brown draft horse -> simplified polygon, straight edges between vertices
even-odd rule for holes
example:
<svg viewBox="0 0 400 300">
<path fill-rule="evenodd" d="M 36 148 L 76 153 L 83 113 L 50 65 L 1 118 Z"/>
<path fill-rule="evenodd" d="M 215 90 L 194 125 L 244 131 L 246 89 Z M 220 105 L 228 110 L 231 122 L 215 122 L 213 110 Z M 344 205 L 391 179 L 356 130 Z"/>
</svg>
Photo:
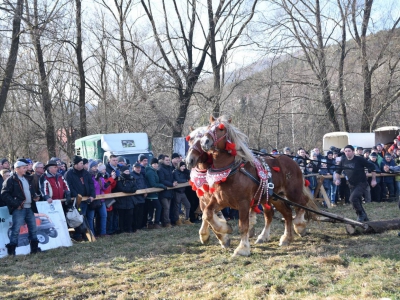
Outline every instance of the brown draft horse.
<svg viewBox="0 0 400 300">
<path fill-rule="evenodd" d="M 215 211 L 227 207 L 239 210 L 239 226 L 241 237 L 241 242 L 234 252 L 233 256 L 239 255 L 250 256 L 249 233 L 256 222 L 256 215 L 254 208 L 260 202 L 264 207 L 265 226 L 255 243 L 262 243 L 268 241 L 270 237 L 270 226 L 273 216 L 273 211 L 269 204 L 273 204 L 285 219 L 285 230 L 280 239 L 280 246 L 288 245 L 292 242 L 294 237 L 293 228 L 301 237 L 305 234 L 307 222 L 305 218 L 305 210 L 295 207 L 296 217 L 292 218 L 292 209 L 285 202 L 271 197 L 267 202 L 268 191 L 262 194 L 262 189 L 250 177 L 241 171 L 230 172 L 229 176 L 210 186 L 211 199 L 203 210 L 203 217 L 211 226 L 223 247 L 229 247 L 229 235 L 232 231 L 231 227 L 216 216 Z M 258 178 L 255 158 L 247 146 L 247 137 L 231 124 L 231 120 L 223 116 L 217 119 L 211 118 L 207 133 L 199 140 L 203 150 L 212 156 L 213 165 L 207 172 L 221 173 L 226 172 L 238 165 L 254 178 Z M 270 169 L 274 186 L 273 191 L 278 195 L 299 204 L 317 209 L 317 208 L 308 189 L 305 185 L 301 170 L 293 160 L 283 155 L 265 159 Z M 310 218 L 309 213 L 306 217 Z"/>
<path fill-rule="evenodd" d="M 209 155 L 202 150 L 200 143 L 200 138 L 203 136 L 207 129 L 207 126 L 206 126 L 195 129 L 189 128 L 191 132 L 187 137 L 189 148 L 186 157 L 186 164 L 188 169 L 191 169 L 191 184 L 193 189 L 195 189 L 199 198 L 199 203 L 201 211 L 204 212 L 205 208 L 211 201 L 215 201 L 215 199 L 211 193 L 210 194 L 208 190 L 204 190 L 203 182 L 197 182 L 198 187 L 196 187 L 196 180 L 201 181 L 201 177 L 204 176 L 211 164 L 209 160 Z M 200 239 L 203 244 L 208 244 L 210 237 L 209 228 L 209 224 L 203 217 L 201 227 L 199 232 Z M 219 241 L 222 241 L 224 237 L 219 234 L 220 233 L 214 231 Z M 220 219 L 220 221 L 226 223 L 226 219 Z M 224 246 L 222 242 L 222 246 Z"/>
</svg>

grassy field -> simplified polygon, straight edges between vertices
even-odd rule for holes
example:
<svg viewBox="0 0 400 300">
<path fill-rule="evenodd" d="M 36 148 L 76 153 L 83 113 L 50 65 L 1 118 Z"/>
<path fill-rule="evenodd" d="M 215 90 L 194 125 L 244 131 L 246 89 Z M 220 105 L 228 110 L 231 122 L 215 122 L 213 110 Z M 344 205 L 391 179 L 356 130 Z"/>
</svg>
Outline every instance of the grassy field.
<svg viewBox="0 0 400 300">
<path fill-rule="evenodd" d="M 60 298 L 85 299 L 277 299 L 400 299 L 400 238 L 397 231 L 388 231 L 381 234 L 348 236 L 343 224 L 311 223 L 305 238 L 296 237 L 292 245 L 282 248 L 278 246 L 279 238 L 283 231 L 283 224 L 275 219 L 272 226 L 272 240 L 264 245 L 252 245 L 252 255 L 248 257 L 230 258 L 234 248 L 227 250 L 222 249 L 213 234 L 209 246 L 203 246 L 198 239 L 199 224 L 159 230 L 145 230 L 132 234 L 124 234 L 101 239 L 94 243 L 80 243 L 68 248 L 60 248 L 36 255 L 1 258 L 0 299 L 55 299 Z M 371 220 L 400 218 L 397 203 L 365 204 L 369 216 Z M 338 206 L 329 211 L 355 219 L 355 214 L 349 206 Z M 234 228 L 231 246 L 236 247 L 239 242 L 237 221 L 229 221 Z M 259 215 L 257 229 L 258 234 L 263 226 L 263 218 Z"/>
</svg>

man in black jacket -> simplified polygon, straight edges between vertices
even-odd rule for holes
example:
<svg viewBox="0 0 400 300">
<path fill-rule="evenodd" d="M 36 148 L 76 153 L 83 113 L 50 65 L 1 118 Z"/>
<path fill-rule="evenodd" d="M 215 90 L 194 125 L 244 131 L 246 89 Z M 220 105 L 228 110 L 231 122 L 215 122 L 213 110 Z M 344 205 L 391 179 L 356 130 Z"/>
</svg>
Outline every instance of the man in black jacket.
<svg viewBox="0 0 400 300">
<path fill-rule="evenodd" d="M 162 163 L 158 171 L 158 175 L 161 183 L 167 187 L 173 187 L 177 185 L 177 182 L 173 178 L 173 168 L 171 165 L 171 160 L 169 156 L 165 155 Z M 159 198 L 163 208 L 162 217 L 162 222 L 164 227 L 171 227 L 170 212 L 171 202 L 174 197 L 174 190 L 165 190 L 159 193 Z M 181 225 L 180 221 L 175 219 L 176 225 Z"/>
<path fill-rule="evenodd" d="M 82 215 L 86 216 L 88 204 L 96 198 L 96 194 L 92 177 L 89 172 L 84 169 L 83 164 L 83 160 L 81 156 L 75 156 L 73 159 L 73 166 L 65 173 L 64 177 L 69 187 L 70 191 L 71 197 L 77 197 L 79 193 L 79 195 L 88 197 L 88 201 L 82 201 L 79 208 Z M 75 230 L 77 234 L 73 237 L 78 240 L 81 240 L 82 238 L 81 234 L 85 233 L 87 230 Z"/>
<path fill-rule="evenodd" d="M 364 159 L 363 157 L 355 156 L 354 148 L 351 144 L 344 147 L 345 156 L 341 158 L 341 163 L 337 167 L 335 175 L 335 184 L 339 186 L 341 182 L 340 175 L 342 172 L 344 170 L 349 182 L 350 188 L 350 201 L 358 217 L 357 221 L 362 222 L 370 221 L 369 220 L 365 211 L 362 205 L 362 197 L 366 190 L 368 185 L 366 174 L 364 169 L 367 168 L 372 176 L 371 187 L 375 187 L 377 183 L 376 182 L 376 175 L 375 166 L 371 163 Z"/>
<path fill-rule="evenodd" d="M 28 228 L 31 251 L 31 253 L 36 253 L 41 250 L 38 247 L 37 231 L 35 215 L 31 208 L 33 201 L 39 200 L 39 196 L 36 195 L 32 186 L 30 178 L 26 174 L 28 165 L 21 161 L 17 161 L 14 165 L 14 174 L 6 180 L 1 191 L 2 197 L 6 204 L 12 217 L 12 223 L 10 239 L 10 243 L 6 245 L 8 254 L 11 255 L 15 255 L 15 250 L 18 244 L 18 238 L 21 226 L 26 222 Z"/>
</svg>

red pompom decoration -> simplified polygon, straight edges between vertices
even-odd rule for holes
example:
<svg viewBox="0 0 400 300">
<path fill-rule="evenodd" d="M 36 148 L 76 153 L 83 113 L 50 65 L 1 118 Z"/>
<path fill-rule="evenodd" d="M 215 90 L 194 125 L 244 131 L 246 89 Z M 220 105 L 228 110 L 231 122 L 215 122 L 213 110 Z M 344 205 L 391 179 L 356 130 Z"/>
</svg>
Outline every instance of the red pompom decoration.
<svg viewBox="0 0 400 300">
<path fill-rule="evenodd" d="M 263 205 L 266 210 L 270 210 L 271 208 L 271 207 L 267 201 L 264 205 L 263 203 Z"/>
<path fill-rule="evenodd" d="M 211 193 L 214 193 L 215 191 L 215 187 L 214 189 L 213 187 L 209 189 L 210 194 Z"/>
<path fill-rule="evenodd" d="M 227 141 L 225 146 L 225 150 L 229 152 L 231 155 L 236 156 L 237 154 L 236 147 L 235 143 L 228 141 Z"/>
<path fill-rule="evenodd" d="M 202 197 L 204 194 L 203 190 L 200 189 L 196 190 L 196 192 L 198 197 Z"/>
<path fill-rule="evenodd" d="M 280 172 L 280 168 L 278 167 L 272 167 L 273 170 L 277 172 Z"/>
<path fill-rule="evenodd" d="M 253 211 L 258 214 L 262 212 L 261 211 L 258 207 L 259 206 L 255 206 L 254 208 L 253 206 Z"/>
<path fill-rule="evenodd" d="M 219 129 L 221 130 L 225 129 L 225 127 L 223 123 L 220 123 L 218 126 Z"/>
<path fill-rule="evenodd" d="M 189 134 L 187 137 L 186 135 L 186 141 L 189 142 L 190 138 Z"/>
<path fill-rule="evenodd" d="M 306 178 L 305 181 L 305 185 L 307 188 L 310 184 L 310 180 L 309 182 Z"/>
<path fill-rule="evenodd" d="M 204 191 L 208 192 L 209 190 L 209 185 L 207 184 L 203 184 L 202 188 L 203 188 Z"/>
<path fill-rule="evenodd" d="M 227 178 L 225 177 L 221 179 L 221 182 L 225 182 Z"/>
<path fill-rule="evenodd" d="M 193 186 L 193 183 L 190 179 L 189 182 L 190 186 Z"/>
</svg>

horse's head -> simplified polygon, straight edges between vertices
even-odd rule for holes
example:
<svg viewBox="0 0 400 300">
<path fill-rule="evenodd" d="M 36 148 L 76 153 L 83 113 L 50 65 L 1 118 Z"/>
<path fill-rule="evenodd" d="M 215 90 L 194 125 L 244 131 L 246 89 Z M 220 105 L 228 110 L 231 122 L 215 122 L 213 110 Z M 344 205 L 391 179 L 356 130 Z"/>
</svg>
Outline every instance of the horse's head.
<svg viewBox="0 0 400 300">
<path fill-rule="evenodd" d="M 210 124 L 207 128 L 206 132 L 202 138 L 200 139 L 200 143 L 203 150 L 207 152 L 213 150 L 221 150 L 226 148 L 226 142 L 229 140 L 227 127 L 231 121 L 231 119 L 227 119 L 222 117 L 215 119 L 212 115 L 210 118 Z"/>
<path fill-rule="evenodd" d="M 203 136 L 206 131 L 207 127 L 205 126 L 194 129 L 190 127 L 191 132 L 190 133 L 186 138 L 188 142 L 189 146 L 189 149 L 186 158 L 186 165 L 188 169 L 190 169 L 197 165 L 198 162 L 202 162 L 202 157 L 207 154 L 202 150 L 202 149 L 200 145 L 200 140 Z"/>
</svg>

